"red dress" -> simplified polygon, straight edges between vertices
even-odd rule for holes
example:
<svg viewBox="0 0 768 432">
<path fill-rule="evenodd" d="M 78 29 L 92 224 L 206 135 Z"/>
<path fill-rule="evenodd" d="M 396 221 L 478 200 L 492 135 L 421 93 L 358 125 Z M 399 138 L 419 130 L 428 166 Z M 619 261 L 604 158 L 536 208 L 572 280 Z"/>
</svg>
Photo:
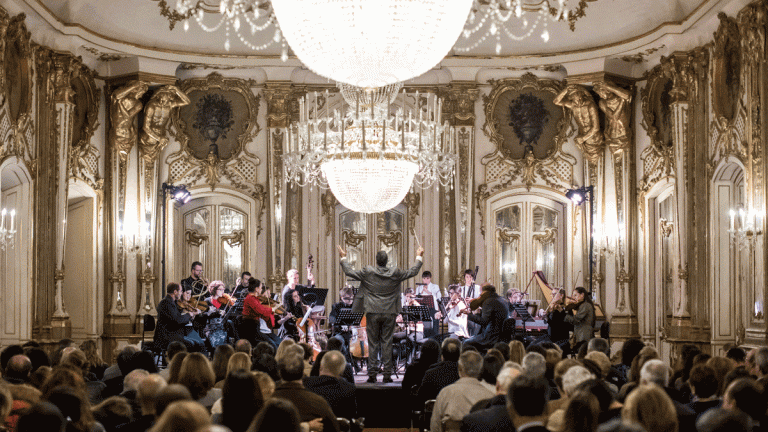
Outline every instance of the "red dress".
<svg viewBox="0 0 768 432">
<path fill-rule="evenodd" d="M 270 326 L 270 328 L 274 327 L 274 314 L 271 308 L 266 305 L 262 305 L 260 301 L 253 295 L 247 295 L 244 302 L 242 317 L 257 320 L 260 318 L 264 319 Z"/>
</svg>

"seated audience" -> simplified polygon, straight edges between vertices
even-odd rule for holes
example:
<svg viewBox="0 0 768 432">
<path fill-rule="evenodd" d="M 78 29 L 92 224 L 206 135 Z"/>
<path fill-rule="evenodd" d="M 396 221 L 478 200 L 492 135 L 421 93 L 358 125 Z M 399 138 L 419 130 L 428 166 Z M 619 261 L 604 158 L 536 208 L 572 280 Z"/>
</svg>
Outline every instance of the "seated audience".
<svg viewBox="0 0 768 432">
<path fill-rule="evenodd" d="M 133 417 L 132 409 L 130 404 L 125 398 L 118 396 L 113 396 L 106 399 L 97 405 L 93 406 L 93 414 L 96 421 L 102 424 L 106 431 L 115 431 L 118 425 L 126 424 L 132 421 Z"/>
<path fill-rule="evenodd" d="M 700 416 L 696 423 L 696 431 L 701 432 L 748 432 L 753 431 L 749 416 L 722 408 L 715 408 L 709 410 Z"/>
<path fill-rule="evenodd" d="M 428 400 L 435 399 L 441 390 L 445 387 L 459 380 L 458 367 L 458 362 L 461 351 L 461 342 L 455 338 L 446 338 L 441 345 L 441 353 L 442 361 L 435 364 L 425 372 L 424 377 L 419 388 L 417 395 L 417 404 L 422 406 Z"/>
<path fill-rule="evenodd" d="M 286 432 L 301 432 L 301 418 L 299 412 L 294 404 L 287 400 L 279 398 L 272 398 L 265 403 L 265 405 L 257 415 L 247 432 L 275 431 Z"/>
<path fill-rule="evenodd" d="M 663 389 L 654 384 L 645 384 L 639 386 L 628 395 L 624 404 L 622 411 L 622 419 L 629 422 L 640 424 L 648 432 L 677 432 L 679 427 L 675 410 L 672 401 Z"/>
<path fill-rule="evenodd" d="M 329 351 L 321 358 L 319 376 L 303 377 L 303 383 L 305 388 L 321 396 L 327 401 L 336 417 L 341 417 L 349 419 L 357 418 L 357 406 L 355 394 L 355 386 L 344 380 L 341 376 L 347 365 L 345 357 L 341 352 L 335 351 Z"/>
<path fill-rule="evenodd" d="M 522 359 L 526 353 L 524 344 L 518 340 L 513 340 L 508 344 L 510 349 L 509 361 L 517 363 L 522 365 Z"/>
<path fill-rule="evenodd" d="M 200 428 L 212 424 L 207 410 L 198 403 L 190 401 L 176 401 L 169 405 L 162 415 L 158 418 L 157 423 L 148 431 L 153 432 L 164 432 L 195 431 Z"/>
<path fill-rule="evenodd" d="M 235 352 L 233 346 L 226 344 L 216 347 L 211 365 L 215 375 L 215 380 L 217 384 L 223 382 L 227 375 L 227 368 L 229 359 Z"/>
<path fill-rule="evenodd" d="M 695 366 L 691 369 L 688 382 L 691 392 L 696 399 L 687 405 L 699 416 L 706 410 L 721 406 L 721 401 L 717 397 L 718 383 L 716 379 L 714 370 L 710 367 L 705 365 L 700 364 Z"/>
<path fill-rule="evenodd" d="M 80 389 L 73 386 L 61 385 L 51 389 L 44 393 L 45 400 L 55 405 L 68 420 L 66 428 L 67 432 L 104 432 L 105 430 L 101 424 L 95 420 L 89 403 L 83 389 L 83 384 Z"/>
<path fill-rule="evenodd" d="M 405 392 L 406 397 L 411 398 L 409 405 L 416 410 L 420 410 L 423 406 L 418 406 L 415 402 L 415 398 L 424 376 L 427 370 L 439 361 L 440 355 L 440 346 L 438 342 L 433 339 L 428 339 L 422 343 L 420 350 L 420 354 L 418 359 L 406 368 L 405 374 L 402 383 L 402 387 Z"/>
<path fill-rule="evenodd" d="M 741 378 L 736 380 L 727 387 L 722 404 L 723 408 L 738 414 L 744 414 L 750 417 L 751 425 L 754 430 L 765 430 L 766 420 L 766 397 L 764 393 L 764 389 L 751 378 Z"/>
<path fill-rule="evenodd" d="M 545 432 L 548 430 L 543 426 L 546 419 L 546 407 L 548 399 L 549 390 L 549 386 L 543 377 L 537 378 L 523 374 L 512 380 L 507 395 L 507 411 L 512 421 L 516 431 L 537 432 Z"/>
<path fill-rule="evenodd" d="M 121 425 L 116 429 L 120 432 L 142 432 L 147 430 L 153 426 L 156 419 L 156 406 L 157 398 L 160 393 L 167 385 L 165 380 L 159 374 L 152 374 L 145 378 L 138 386 L 137 399 L 140 409 L 140 415 L 135 417 L 131 422 Z"/>
<path fill-rule="evenodd" d="M 213 388 L 215 376 L 208 360 L 203 353 L 191 353 L 185 357 L 180 370 L 178 383 L 184 385 L 189 390 L 191 395 L 194 400 L 203 405 L 206 409 L 210 410 L 212 406 L 221 396 L 221 390 Z"/>
<path fill-rule="evenodd" d="M 231 372 L 227 375 L 223 389 L 222 402 L 222 411 L 220 424 L 227 427 L 233 432 L 245 432 L 248 428 L 256 414 L 262 407 L 264 403 L 261 391 L 256 379 L 248 369 L 239 369 Z"/>
<path fill-rule="evenodd" d="M 597 430 L 600 411 L 600 407 L 597 398 L 589 392 L 578 392 L 570 398 L 564 413 L 564 423 L 563 432 L 593 432 Z"/>
<path fill-rule="evenodd" d="M 513 379 L 520 374 L 520 370 L 508 365 L 502 368 L 497 377 L 495 387 L 496 395 L 484 403 L 481 408 L 478 406 L 483 402 L 478 402 L 462 420 L 462 432 L 501 432 L 514 430 L 511 420 L 507 412 L 506 403 L 506 397 L 508 389 Z"/>
<path fill-rule="evenodd" d="M 192 397 L 188 389 L 182 385 L 178 384 L 168 384 L 157 393 L 155 400 L 155 416 L 157 420 L 164 412 L 167 407 L 171 404 L 178 401 L 193 401 Z"/>
<path fill-rule="evenodd" d="M 458 370 L 459 380 L 443 388 L 437 396 L 430 424 L 430 432 L 440 432 L 444 429 L 442 425 L 445 420 L 461 421 L 467 415 L 474 404 L 483 399 L 493 398 L 494 393 L 479 381 L 483 360 L 479 353 L 472 351 L 463 352 L 458 361 Z"/>
<path fill-rule="evenodd" d="M 676 413 L 680 430 L 694 430 L 696 419 L 696 414 L 691 408 L 675 399 L 674 395 L 680 394 L 674 389 L 669 387 L 669 378 L 670 372 L 669 367 L 660 360 L 656 359 L 646 362 L 641 370 L 640 377 L 640 384 L 653 384 L 657 385 L 665 391 L 672 400 Z"/>
<path fill-rule="evenodd" d="M 108 366 L 106 362 L 102 358 L 99 353 L 97 343 L 95 340 L 90 339 L 81 343 L 80 349 L 85 355 L 90 367 L 89 372 L 95 376 L 97 380 L 102 380 L 104 373 Z"/>
<path fill-rule="evenodd" d="M 167 363 L 170 363 L 176 354 L 182 352 L 187 352 L 186 346 L 182 342 L 176 341 L 172 341 L 167 347 L 164 361 Z M 169 382 L 170 372 L 170 367 L 167 367 L 159 371 L 159 375 Z"/>
<path fill-rule="evenodd" d="M 64 432 L 67 424 L 67 421 L 59 409 L 54 405 L 48 402 L 41 402 L 32 406 L 19 417 L 15 427 L 15 432 Z"/>
</svg>

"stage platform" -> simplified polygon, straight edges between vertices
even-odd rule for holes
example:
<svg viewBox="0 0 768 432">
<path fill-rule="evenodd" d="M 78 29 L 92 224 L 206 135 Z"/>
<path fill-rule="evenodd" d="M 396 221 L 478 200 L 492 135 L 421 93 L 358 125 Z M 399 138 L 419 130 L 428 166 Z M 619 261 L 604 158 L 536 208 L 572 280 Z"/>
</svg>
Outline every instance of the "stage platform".
<svg viewBox="0 0 768 432">
<path fill-rule="evenodd" d="M 408 399 L 402 389 L 403 371 L 399 372 L 399 376 L 392 375 L 393 383 L 382 383 L 382 375 L 377 376 L 378 383 L 367 383 L 368 376 L 364 369 L 355 375 L 356 393 L 358 408 L 358 417 L 365 417 L 365 431 L 385 431 L 390 432 L 410 430 L 410 409 L 407 404 Z"/>
</svg>

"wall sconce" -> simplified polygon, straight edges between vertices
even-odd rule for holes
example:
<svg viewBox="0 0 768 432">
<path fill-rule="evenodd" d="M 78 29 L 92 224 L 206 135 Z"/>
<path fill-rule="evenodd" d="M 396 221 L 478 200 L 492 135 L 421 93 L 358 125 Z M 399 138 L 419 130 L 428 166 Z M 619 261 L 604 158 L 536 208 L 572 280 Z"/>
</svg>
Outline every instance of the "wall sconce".
<svg viewBox="0 0 768 432">
<path fill-rule="evenodd" d="M 125 215 L 118 223 L 118 234 L 124 249 L 125 253 L 134 256 L 140 254 L 144 256 L 148 256 L 151 246 L 151 213 L 146 213 L 144 224 L 130 217 L 126 220 Z M 134 212 L 129 211 L 128 214 L 134 214 Z M 127 207 L 131 207 L 130 202 Z"/>
<path fill-rule="evenodd" d="M 728 231 L 730 235 L 731 242 L 741 248 L 753 247 L 758 236 L 763 234 L 762 225 L 764 217 L 764 213 L 758 213 L 754 208 L 747 211 L 742 207 L 737 210 L 731 209 L 729 212 L 730 227 Z"/>
<path fill-rule="evenodd" d="M 14 248 L 15 242 L 15 235 L 17 232 L 15 224 L 15 218 L 16 210 L 11 208 L 10 212 L 4 207 L 0 213 L 0 250 L 6 250 L 6 248 Z M 6 221 L 6 214 L 10 215 L 8 223 Z"/>
</svg>

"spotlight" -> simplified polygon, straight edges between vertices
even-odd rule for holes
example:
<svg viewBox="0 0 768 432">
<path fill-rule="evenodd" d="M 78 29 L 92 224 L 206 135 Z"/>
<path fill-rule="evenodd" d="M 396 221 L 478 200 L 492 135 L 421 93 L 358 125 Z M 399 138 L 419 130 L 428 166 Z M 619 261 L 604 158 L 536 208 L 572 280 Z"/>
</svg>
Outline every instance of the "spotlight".
<svg viewBox="0 0 768 432">
<path fill-rule="evenodd" d="M 172 198 L 176 201 L 181 204 L 186 204 L 191 198 L 191 193 L 187 190 L 186 185 L 175 185 L 164 183 L 162 184 L 163 192 L 168 192 Z"/>
<path fill-rule="evenodd" d="M 587 194 L 592 194 L 592 186 L 587 187 L 583 187 L 572 189 L 566 190 L 566 198 L 570 199 L 575 205 L 579 205 L 583 203 L 587 198 Z"/>
</svg>

